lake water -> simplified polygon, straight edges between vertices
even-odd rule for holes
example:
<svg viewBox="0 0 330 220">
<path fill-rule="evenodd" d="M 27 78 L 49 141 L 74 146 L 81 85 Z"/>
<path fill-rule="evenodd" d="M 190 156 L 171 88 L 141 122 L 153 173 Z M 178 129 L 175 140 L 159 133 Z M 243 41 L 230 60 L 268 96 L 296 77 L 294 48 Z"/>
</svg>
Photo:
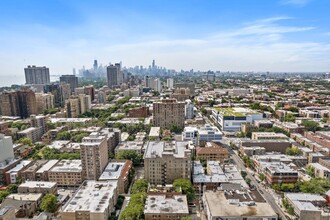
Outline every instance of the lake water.
<svg viewBox="0 0 330 220">
<path fill-rule="evenodd" d="M 4 87 L 8 86 L 9 87 L 14 84 L 19 85 L 24 85 L 25 83 L 25 78 L 24 74 L 20 75 L 0 75 L 0 87 Z M 59 80 L 59 77 L 51 76 L 50 77 L 50 81 L 53 82 Z"/>
</svg>

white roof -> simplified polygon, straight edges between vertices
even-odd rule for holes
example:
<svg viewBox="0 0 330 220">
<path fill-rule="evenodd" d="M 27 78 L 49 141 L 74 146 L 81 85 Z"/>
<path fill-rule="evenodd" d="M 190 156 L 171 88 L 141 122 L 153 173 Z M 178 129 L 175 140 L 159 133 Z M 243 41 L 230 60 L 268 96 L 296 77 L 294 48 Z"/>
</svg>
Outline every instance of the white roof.
<svg viewBox="0 0 330 220">
<path fill-rule="evenodd" d="M 90 181 L 85 181 L 77 191 L 75 195 L 70 199 L 64 208 L 62 212 L 89 211 L 95 213 L 99 213 L 97 212 L 104 213 L 108 209 L 111 201 L 117 189 L 117 181 L 96 181 L 92 180 Z"/>
</svg>

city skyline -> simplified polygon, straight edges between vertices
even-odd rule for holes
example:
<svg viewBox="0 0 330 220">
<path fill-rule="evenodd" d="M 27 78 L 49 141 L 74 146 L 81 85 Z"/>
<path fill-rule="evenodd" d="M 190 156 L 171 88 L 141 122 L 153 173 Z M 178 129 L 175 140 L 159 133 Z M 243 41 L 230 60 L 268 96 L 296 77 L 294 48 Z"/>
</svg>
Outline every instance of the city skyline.
<svg viewBox="0 0 330 220">
<path fill-rule="evenodd" d="M 95 59 L 104 64 L 122 61 L 124 66 L 149 65 L 154 58 L 158 65 L 178 71 L 182 69 L 236 71 L 306 72 L 329 72 L 330 64 L 327 58 L 330 54 L 329 31 L 326 21 L 330 18 L 326 10 L 330 3 L 325 0 L 278 0 L 262 2 L 255 0 L 247 2 L 203 1 L 179 1 L 138 1 L 116 1 L 109 3 L 103 0 L 91 3 L 72 1 L 32 2 L 16 1 L 0 1 L 0 8 L 7 8 L 0 17 L 1 39 L 0 61 L 2 68 L 0 76 L 14 75 L 24 77 L 23 68 L 29 65 L 46 66 L 50 68 L 51 75 L 64 74 L 72 74 L 72 67 L 78 68 L 91 63 Z"/>
</svg>

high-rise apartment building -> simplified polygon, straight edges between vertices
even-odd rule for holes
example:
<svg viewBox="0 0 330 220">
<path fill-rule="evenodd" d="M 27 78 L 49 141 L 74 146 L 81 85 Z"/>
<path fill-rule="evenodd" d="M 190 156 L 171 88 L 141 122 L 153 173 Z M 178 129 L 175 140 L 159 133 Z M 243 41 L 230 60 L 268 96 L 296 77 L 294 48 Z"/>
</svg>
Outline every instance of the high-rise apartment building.
<svg viewBox="0 0 330 220">
<path fill-rule="evenodd" d="M 35 93 L 31 90 L 27 89 L 23 89 L 25 90 L 21 90 L 12 92 L 5 92 L 0 94 L 0 104 L 1 114 L 5 116 L 18 116 L 22 118 L 28 118 L 31 114 L 35 114 L 37 113 L 37 109 Z"/>
<path fill-rule="evenodd" d="M 28 66 L 27 68 L 24 68 L 25 74 L 26 84 L 50 84 L 50 79 L 49 68 L 45 67 Z"/>
<path fill-rule="evenodd" d="M 188 142 L 167 142 L 148 142 L 145 147 L 144 162 L 144 167 L 145 177 L 149 183 L 156 185 L 172 184 L 175 179 L 181 178 L 190 179 L 191 177 L 191 147 Z"/>
<path fill-rule="evenodd" d="M 55 107 L 55 104 L 54 95 L 50 93 L 35 93 L 36 98 L 37 110 L 38 113 L 42 113 L 44 110 L 51 109 Z"/>
<path fill-rule="evenodd" d="M 92 132 L 88 137 L 83 138 L 82 142 L 80 146 L 80 152 L 82 164 L 83 174 L 86 180 L 97 180 L 100 176 L 107 165 L 108 163 L 108 149 L 107 140 L 106 136 L 100 135 L 96 132 Z"/>
<path fill-rule="evenodd" d="M 70 85 L 71 92 L 74 92 L 75 88 L 79 87 L 78 86 L 78 77 L 77 77 L 74 75 L 63 75 L 61 76 L 60 77 L 60 83 L 65 83 Z"/>
<path fill-rule="evenodd" d="M 41 136 L 47 132 L 46 119 L 46 117 L 42 115 L 31 115 L 31 127 L 34 127 L 40 129 Z"/>
<path fill-rule="evenodd" d="M 182 128 L 184 127 L 185 117 L 185 103 L 183 102 L 179 102 L 178 103 L 176 99 L 163 99 L 158 102 L 154 102 L 153 104 L 154 120 L 154 126 L 159 127 L 165 128 L 169 128 L 174 125 L 175 125 Z"/>
<path fill-rule="evenodd" d="M 12 137 L 10 136 L 5 136 L 5 135 L 0 133 L 0 147 L 1 151 L 0 158 L 0 163 L 3 163 L 4 161 L 11 160 L 14 158 L 13 144 Z"/>
<path fill-rule="evenodd" d="M 115 65 L 111 65 L 107 67 L 107 79 L 108 87 L 111 88 L 114 86 L 117 86 L 123 83 L 123 75 L 121 71 L 121 68 L 120 63 L 116 63 Z"/>
<path fill-rule="evenodd" d="M 44 92 L 53 94 L 54 96 L 55 107 L 64 107 L 65 101 L 66 100 L 70 97 L 71 92 L 70 85 L 66 83 L 63 83 L 59 84 L 53 84 L 45 86 Z"/>
<path fill-rule="evenodd" d="M 167 86 L 169 89 L 173 89 L 174 87 L 174 82 L 173 78 L 168 78 L 167 81 Z"/>
</svg>

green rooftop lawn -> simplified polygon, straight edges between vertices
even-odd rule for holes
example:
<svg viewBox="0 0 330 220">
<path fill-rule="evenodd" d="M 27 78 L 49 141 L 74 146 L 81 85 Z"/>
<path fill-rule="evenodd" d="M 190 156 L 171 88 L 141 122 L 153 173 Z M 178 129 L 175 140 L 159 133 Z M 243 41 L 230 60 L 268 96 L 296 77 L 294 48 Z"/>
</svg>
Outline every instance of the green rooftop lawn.
<svg viewBox="0 0 330 220">
<path fill-rule="evenodd" d="M 225 116 L 233 116 L 238 117 L 247 115 L 245 113 L 237 112 L 232 108 L 223 108 L 215 107 L 216 110 L 221 113 Z M 251 113 L 255 113 L 252 111 L 248 112 Z"/>
</svg>

